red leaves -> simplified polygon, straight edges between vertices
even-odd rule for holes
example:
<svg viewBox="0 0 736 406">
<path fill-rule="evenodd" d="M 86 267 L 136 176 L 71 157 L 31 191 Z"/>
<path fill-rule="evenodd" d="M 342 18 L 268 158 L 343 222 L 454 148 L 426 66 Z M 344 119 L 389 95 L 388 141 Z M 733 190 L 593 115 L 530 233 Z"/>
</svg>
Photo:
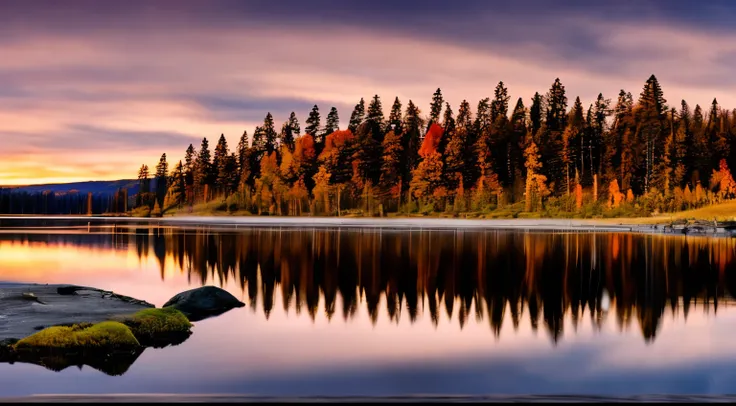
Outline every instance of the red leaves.
<svg viewBox="0 0 736 406">
<path fill-rule="evenodd" d="M 429 129 L 425 137 L 422 145 L 419 151 L 419 155 L 423 158 L 425 158 L 433 153 L 437 152 L 437 148 L 442 137 L 444 132 L 441 126 L 434 122 Z"/>
</svg>

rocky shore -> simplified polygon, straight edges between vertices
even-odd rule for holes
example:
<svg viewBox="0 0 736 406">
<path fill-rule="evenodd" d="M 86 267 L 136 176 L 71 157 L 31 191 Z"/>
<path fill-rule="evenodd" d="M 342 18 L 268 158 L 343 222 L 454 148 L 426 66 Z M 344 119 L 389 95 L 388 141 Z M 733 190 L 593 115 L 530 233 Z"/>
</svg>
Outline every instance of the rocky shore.
<svg viewBox="0 0 736 406">
<path fill-rule="evenodd" d="M 175 296 L 161 308 L 156 308 L 151 304 L 141 300 L 95 288 L 72 285 L 53 285 L 0 283 L 0 362 L 12 363 L 19 362 L 37 364 L 56 371 L 62 370 L 69 366 L 85 364 L 111 375 L 122 375 L 147 347 L 157 348 L 181 344 L 191 335 L 192 322 L 218 315 L 244 304 L 225 291 L 213 286 L 207 286 L 186 291 Z"/>
</svg>

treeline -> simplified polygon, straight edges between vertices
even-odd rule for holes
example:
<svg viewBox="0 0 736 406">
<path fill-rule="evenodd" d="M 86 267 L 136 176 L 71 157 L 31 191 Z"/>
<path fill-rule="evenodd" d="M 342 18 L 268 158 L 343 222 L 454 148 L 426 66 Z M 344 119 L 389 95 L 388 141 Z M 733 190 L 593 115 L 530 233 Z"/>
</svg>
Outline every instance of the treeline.
<svg viewBox="0 0 736 406">
<path fill-rule="evenodd" d="M 251 136 L 245 131 L 232 153 L 223 134 L 212 151 L 205 137 L 198 149 L 192 144 L 170 172 L 165 153 L 152 176 L 145 164 L 139 171 L 140 190 L 135 204 L 158 215 L 167 209 L 211 202 L 217 209 L 286 215 L 339 215 L 347 211 L 368 215 L 384 215 L 390 212 L 496 213 L 576 216 L 638 214 L 683 210 L 734 198 L 736 185 L 729 168 L 736 165 L 736 111 L 723 110 L 714 99 L 707 112 L 697 104 L 693 110 L 684 100 L 676 107 L 668 105 L 655 75 L 650 76 L 636 101 L 631 93 L 621 90 L 615 103 L 601 95 L 585 109 L 578 96 L 570 108 L 564 86 L 557 78 L 546 95 L 535 94 L 527 107 L 521 97 L 510 110 L 508 91 L 502 81 L 496 86 L 493 98 L 480 99 L 474 111 L 465 99 L 455 111 L 437 88 L 426 116 L 410 99 L 405 108 L 397 97 L 386 118 L 378 94 L 366 105 L 363 99 L 354 107 L 347 125 L 341 129 L 337 109 L 331 108 L 323 125 L 319 106 L 312 107 L 303 134 L 295 112 L 278 129 L 270 112 Z M 157 187 L 151 188 L 150 179 L 155 177 Z"/>
<path fill-rule="evenodd" d="M 24 191 L 19 191 L 9 188 L 0 188 L 0 214 L 43 215 L 88 215 L 110 213 L 122 213 L 127 211 L 129 207 L 127 189 L 122 189 L 111 195 L 100 193 L 80 193 L 73 191 L 62 193 L 56 193 L 52 191 L 46 191 L 42 193 L 32 193 Z"/>
</svg>

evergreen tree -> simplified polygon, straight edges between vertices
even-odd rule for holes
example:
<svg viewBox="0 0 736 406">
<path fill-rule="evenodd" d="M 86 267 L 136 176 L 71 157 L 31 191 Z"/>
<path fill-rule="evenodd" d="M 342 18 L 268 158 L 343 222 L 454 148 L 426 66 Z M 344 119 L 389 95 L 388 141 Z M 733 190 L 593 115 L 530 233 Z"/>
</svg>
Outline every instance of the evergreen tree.
<svg viewBox="0 0 736 406">
<path fill-rule="evenodd" d="M 381 194 L 384 198 L 396 199 L 400 199 L 402 188 L 402 164 L 401 159 L 403 158 L 402 141 L 401 137 L 393 131 L 389 131 L 384 138 L 382 146 L 383 151 L 381 173 L 379 183 L 379 187 Z"/>
<path fill-rule="evenodd" d="M 424 122 L 422 118 L 420 109 L 409 100 L 404 117 L 402 126 L 404 131 L 402 137 L 402 145 L 403 155 L 402 162 L 404 163 L 402 172 L 405 186 L 405 190 L 408 190 L 413 170 L 417 165 L 419 158 L 418 154 L 421 134 L 421 130 L 424 126 Z"/>
<path fill-rule="evenodd" d="M 269 155 L 276 150 L 276 143 L 277 133 L 275 129 L 274 119 L 270 112 L 268 112 L 264 120 L 264 124 L 262 128 L 262 132 L 264 141 L 264 149 L 265 153 Z"/>
<path fill-rule="evenodd" d="M 391 109 L 386 128 L 386 132 L 392 131 L 396 134 L 402 134 L 402 105 L 398 97 L 396 97 Z"/>
<path fill-rule="evenodd" d="M 239 140 L 237 148 L 237 155 L 238 167 L 241 168 L 246 164 L 246 160 L 249 147 L 250 149 L 249 142 L 249 138 L 247 132 L 248 131 L 244 131 Z"/>
<path fill-rule="evenodd" d="M 430 119 L 428 125 L 429 126 L 434 123 L 438 122 L 441 114 L 444 101 L 440 88 L 439 87 L 433 95 L 430 110 Z"/>
<path fill-rule="evenodd" d="M 369 105 L 366 116 L 365 122 L 369 124 L 371 135 L 378 144 L 382 143 L 384 132 L 384 124 L 385 120 L 382 108 L 382 104 L 378 95 L 375 94 Z"/>
<path fill-rule="evenodd" d="M 355 134 L 361 123 L 362 124 L 365 113 L 365 105 L 364 100 L 362 97 L 359 102 L 355 107 L 351 115 L 348 127 L 348 129 L 351 133 Z"/>
<path fill-rule="evenodd" d="M 149 170 L 148 166 L 144 164 L 140 168 L 138 173 L 139 189 L 138 193 L 136 196 L 136 208 L 148 203 L 146 203 L 147 196 L 150 192 L 150 187 Z"/>
<path fill-rule="evenodd" d="M 234 172 L 234 167 L 232 169 L 228 159 L 230 155 L 228 145 L 223 133 L 222 134 L 215 149 L 213 161 L 213 169 L 216 173 L 215 182 L 215 187 L 219 193 L 227 195 L 230 188 L 232 172 Z"/>
<path fill-rule="evenodd" d="M 339 130 L 339 119 L 338 112 L 336 107 L 332 107 L 326 118 L 326 122 L 324 134 L 325 137 L 334 132 Z"/>
<path fill-rule="evenodd" d="M 644 146 L 643 151 L 645 155 L 642 167 L 644 173 L 639 173 L 638 179 L 642 179 L 644 184 L 640 186 L 641 192 L 645 193 L 649 191 L 653 177 L 662 177 L 662 175 L 654 173 L 655 168 L 664 168 L 658 162 L 663 159 L 661 148 L 657 149 L 656 145 L 663 145 L 665 141 L 663 133 L 663 113 L 666 107 L 661 88 L 655 76 L 652 74 L 645 84 L 637 105 L 637 112 L 639 139 L 640 144 Z"/>
<path fill-rule="evenodd" d="M 456 125 L 455 121 L 453 117 L 453 112 L 448 102 L 446 105 L 444 112 L 444 116 L 441 124 L 444 130 L 444 134 L 440 141 L 438 148 L 438 152 L 441 154 L 444 154 L 445 148 L 450 139 L 455 135 L 455 131 Z"/>
<path fill-rule="evenodd" d="M 182 161 L 178 161 L 170 175 L 171 185 L 169 192 L 171 199 L 170 204 L 164 205 L 165 209 L 173 205 L 180 206 L 186 202 L 186 184 L 184 168 Z"/>
<path fill-rule="evenodd" d="M 205 194 L 205 187 L 212 184 L 211 177 L 212 170 L 211 155 L 207 138 L 205 137 L 202 141 L 198 155 L 195 161 L 194 182 L 194 191 L 195 199 L 199 200 L 208 198 Z"/>
<path fill-rule="evenodd" d="M 162 207 L 167 192 L 168 186 L 167 182 L 168 174 L 168 165 L 165 152 L 161 157 L 156 167 L 156 172 L 155 176 L 156 182 L 156 196 L 157 200 Z"/>
<path fill-rule="evenodd" d="M 541 127 L 542 123 L 542 98 L 540 94 L 536 92 L 532 99 L 532 103 L 530 109 L 530 123 L 532 135 L 535 136 Z"/>
<path fill-rule="evenodd" d="M 314 105 L 310 113 L 306 123 L 305 133 L 310 135 L 318 142 L 322 141 L 320 129 L 321 123 L 321 119 L 318 106 Z"/>
<path fill-rule="evenodd" d="M 296 138 L 298 138 L 300 134 L 300 128 L 298 120 L 294 112 L 292 112 L 290 116 L 289 120 L 283 123 L 280 135 L 281 144 L 285 146 L 288 150 L 293 152 L 295 144 L 294 143 Z"/>
<path fill-rule="evenodd" d="M 466 132 L 472 130 L 472 113 L 470 108 L 470 104 L 465 100 L 463 100 L 460 105 L 458 112 L 456 123 L 456 127 L 461 128 L 465 128 Z"/>
<path fill-rule="evenodd" d="M 548 130 L 552 132 L 557 131 L 561 132 L 565 129 L 567 118 L 567 98 L 565 94 L 565 88 L 557 77 L 546 97 L 547 106 L 546 107 L 546 123 Z"/>
<path fill-rule="evenodd" d="M 510 99 L 508 95 L 508 91 L 505 87 L 502 81 L 498 83 L 495 89 L 493 102 L 491 104 L 490 110 L 490 114 L 491 122 L 495 122 L 499 116 L 507 117 L 508 113 L 508 103 Z"/>
<path fill-rule="evenodd" d="M 186 187 L 185 191 L 186 195 L 186 202 L 191 203 L 194 184 L 194 176 L 195 168 L 196 152 L 192 144 L 190 144 L 185 153 L 184 178 Z"/>
</svg>

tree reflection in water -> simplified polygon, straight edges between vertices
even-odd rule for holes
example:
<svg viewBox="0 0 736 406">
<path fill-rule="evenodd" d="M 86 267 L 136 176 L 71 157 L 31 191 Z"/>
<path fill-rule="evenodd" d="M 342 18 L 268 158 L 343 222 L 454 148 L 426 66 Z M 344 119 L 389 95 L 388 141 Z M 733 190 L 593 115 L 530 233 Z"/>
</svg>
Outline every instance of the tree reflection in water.
<svg viewBox="0 0 736 406">
<path fill-rule="evenodd" d="M 2 237 L 18 240 L 124 249 L 133 246 L 140 259 L 154 254 L 160 264 L 162 279 L 167 261 L 174 261 L 178 269 L 187 274 L 192 285 L 206 284 L 208 280 L 236 281 L 248 295 L 254 310 L 260 308 L 267 318 L 275 305 L 283 306 L 285 310 L 306 311 L 313 320 L 318 311 L 324 311 L 330 319 L 337 313 L 347 320 L 355 315 L 360 302 L 364 302 L 374 324 L 382 310 L 391 321 L 398 323 L 402 318 L 413 323 L 424 310 L 436 325 L 443 311 L 462 326 L 472 318 L 487 320 L 493 333 L 499 335 L 507 312 L 516 330 L 525 311 L 535 331 L 541 322 L 555 343 L 563 336 L 566 317 L 575 330 L 583 317 L 589 317 L 598 329 L 611 314 L 620 329 L 628 329 L 636 318 L 645 341 L 653 341 L 664 316 L 682 311 L 685 317 L 696 306 L 716 312 L 719 304 L 729 301 L 736 284 L 734 257 L 736 239 L 613 233 L 530 233 L 503 231 L 412 231 L 329 229 L 277 229 L 257 228 L 225 232 L 209 232 L 205 229 L 189 230 L 146 228 L 127 230 L 121 228 L 122 232 L 113 234 L 28 234 Z M 274 303 L 275 289 L 280 289 L 283 303 Z"/>
</svg>

